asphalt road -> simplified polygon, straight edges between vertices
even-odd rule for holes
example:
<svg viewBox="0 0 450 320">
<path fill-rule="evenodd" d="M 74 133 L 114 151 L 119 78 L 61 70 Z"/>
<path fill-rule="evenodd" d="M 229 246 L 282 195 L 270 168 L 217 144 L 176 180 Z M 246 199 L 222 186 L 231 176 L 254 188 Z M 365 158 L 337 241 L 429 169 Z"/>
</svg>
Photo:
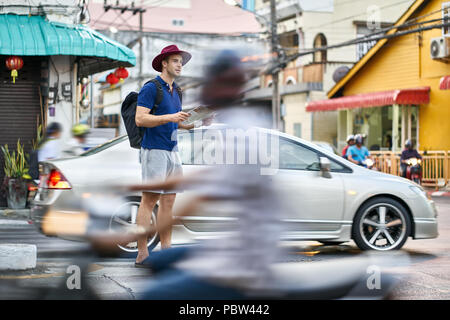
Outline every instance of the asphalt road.
<svg viewBox="0 0 450 320">
<path fill-rule="evenodd" d="M 83 266 L 85 255 L 77 255 L 76 252 L 87 248 L 85 244 L 54 238 L 49 238 L 39 234 L 32 225 L 23 224 L 17 225 L 0 224 L 0 243 L 23 243 L 36 244 L 38 249 L 38 260 L 36 269 L 29 271 L 0 273 L 0 299 L 33 298 L 51 297 L 59 299 L 69 292 L 68 298 L 94 298 L 86 295 L 89 291 L 85 290 L 88 286 L 94 289 L 101 299 L 138 299 L 141 293 L 154 282 L 154 277 L 144 269 L 134 268 L 134 259 L 131 255 L 114 258 L 102 259 L 97 257 L 89 261 L 89 268 L 80 270 L 86 275 L 86 282 L 81 283 L 82 290 L 67 290 L 67 282 L 73 273 L 69 266 L 74 265 Z M 435 198 L 439 215 L 439 238 L 429 240 L 415 240 L 409 239 L 400 252 L 404 259 L 394 260 L 386 270 L 398 280 L 390 295 L 393 299 L 450 299 L 450 198 L 446 198 Z M 296 262 L 309 263 L 335 261 L 359 256 L 363 254 L 352 241 L 338 246 L 324 246 L 317 242 L 287 242 L 283 244 L 285 252 L 281 258 L 281 262 Z M 35 288 L 45 287 L 48 291 L 40 291 Z M 60 293 L 56 288 L 63 288 Z"/>
</svg>

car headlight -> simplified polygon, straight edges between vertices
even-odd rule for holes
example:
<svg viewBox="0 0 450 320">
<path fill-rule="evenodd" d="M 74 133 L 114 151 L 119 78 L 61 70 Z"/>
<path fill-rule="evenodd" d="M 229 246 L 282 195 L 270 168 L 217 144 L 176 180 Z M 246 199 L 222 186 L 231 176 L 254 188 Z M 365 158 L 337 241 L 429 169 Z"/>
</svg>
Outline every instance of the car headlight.
<svg viewBox="0 0 450 320">
<path fill-rule="evenodd" d="M 424 197 L 426 199 L 431 199 L 428 194 L 423 188 L 416 186 L 410 186 L 409 188 L 415 193 L 419 195 L 420 196 Z"/>
</svg>

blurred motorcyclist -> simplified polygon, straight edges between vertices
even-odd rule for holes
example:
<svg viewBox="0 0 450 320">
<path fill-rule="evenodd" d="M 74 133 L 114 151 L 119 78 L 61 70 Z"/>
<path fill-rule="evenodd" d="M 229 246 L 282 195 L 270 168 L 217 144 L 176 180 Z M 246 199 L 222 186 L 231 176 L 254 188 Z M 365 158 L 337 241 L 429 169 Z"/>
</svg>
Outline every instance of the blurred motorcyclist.
<svg viewBox="0 0 450 320">
<path fill-rule="evenodd" d="M 347 138 L 347 145 L 343 148 L 342 153 L 342 157 L 345 157 L 343 158 L 348 159 L 347 156 L 347 152 L 348 148 L 354 145 L 355 143 L 355 139 L 354 135 L 349 135 Z"/>
<path fill-rule="evenodd" d="M 89 126 L 82 124 L 77 124 L 72 127 L 72 137 L 67 143 L 63 151 L 63 156 L 77 156 L 86 151 L 85 145 L 87 136 L 90 132 Z"/>
<path fill-rule="evenodd" d="M 61 143 L 60 139 L 62 130 L 62 126 L 58 122 L 54 122 L 49 124 L 46 130 L 44 137 L 37 147 L 37 149 L 30 152 L 29 167 L 29 173 L 33 180 L 38 184 L 39 176 L 39 162 L 44 161 L 51 159 L 59 158 L 61 154 Z"/>
<path fill-rule="evenodd" d="M 366 159 L 371 159 L 370 154 L 368 150 L 363 144 L 363 137 L 360 133 L 355 136 L 355 145 L 349 147 L 347 151 L 347 159 L 352 162 L 358 165 L 365 166 L 365 163 L 364 165 Z"/>
<path fill-rule="evenodd" d="M 402 177 L 406 178 L 407 172 L 407 166 L 408 168 L 407 160 L 413 158 L 422 159 L 422 157 L 414 147 L 413 143 L 409 138 L 405 143 L 405 148 L 402 152 L 400 160 L 401 160 L 401 165 L 400 163 L 402 173 Z"/>
<path fill-rule="evenodd" d="M 62 130 L 62 126 L 58 123 L 54 122 L 49 124 L 46 130 L 46 134 L 43 140 L 39 146 L 38 159 L 40 161 L 44 161 L 50 159 L 58 158 L 60 155 L 60 140 Z"/>
</svg>

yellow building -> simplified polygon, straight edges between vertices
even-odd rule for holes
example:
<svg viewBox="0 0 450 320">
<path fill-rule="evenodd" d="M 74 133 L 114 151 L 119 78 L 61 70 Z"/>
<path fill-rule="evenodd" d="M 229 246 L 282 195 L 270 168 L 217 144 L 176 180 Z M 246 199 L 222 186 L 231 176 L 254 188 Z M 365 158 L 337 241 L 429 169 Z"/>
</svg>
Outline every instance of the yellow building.
<svg viewBox="0 0 450 320">
<path fill-rule="evenodd" d="M 308 112 L 329 111 L 339 110 L 338 125 L 338 147 L 344 147 L 347 134 L 363 133 L 367 135 L 366 145 L 373 150 L 400 150 L 407 139 L 412 139 L 420 150 L 450 150 L 450 93 L 448 89 L 450 70 L 450 26 L 441 26 L 450 23 L 450 0 L 416 0 L 397 21 L 394 28 L 386 32 L 387 38 L 381 39 L 377 43 L 328 93 L 328 100 L 311 102 L 307 107 Z"/>
</svg>

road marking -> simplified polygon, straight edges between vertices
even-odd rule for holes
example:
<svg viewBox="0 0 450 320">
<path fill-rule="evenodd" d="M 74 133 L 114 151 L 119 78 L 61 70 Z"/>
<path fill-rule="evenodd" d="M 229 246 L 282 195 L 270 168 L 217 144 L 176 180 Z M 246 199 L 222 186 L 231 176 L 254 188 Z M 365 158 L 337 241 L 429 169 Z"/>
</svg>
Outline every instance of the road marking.
<svg viewBox="0 0 450 320">
<path fill-rule="evenodd" d="M 17 279 L 37 279 L 46 278 L 59 277 L 67 275 L 67 273 L 63 272 L 59 272 L 57 273 L 36 274 L 30 275 L 10 275 L 6 276 L 4 275 L 0 275 L 0 280 Z M 93 264 L 88 267 L 88 273 L 94 272 L 103 269 L 104 267 L 100 265 L 96 264 Z M 37 263 L 40 265 L 46 265 L 43 263 Z"/>
<path fill-rule="evenodd" d="M 44 274 L 31 275 L 13 276 L 0 276 L 0 280 L 11 279 L 33 279 L 48 278 L 62 276 L 66 275 L 66 273 L 62 272 L 63 273 Z"/>
<path fill-rule="evenodd" d="M 0 219 L 0 225 L 29 225 L 29 223 L 27 221 L 19 220 L 4 219 Z"/>
</svg>

